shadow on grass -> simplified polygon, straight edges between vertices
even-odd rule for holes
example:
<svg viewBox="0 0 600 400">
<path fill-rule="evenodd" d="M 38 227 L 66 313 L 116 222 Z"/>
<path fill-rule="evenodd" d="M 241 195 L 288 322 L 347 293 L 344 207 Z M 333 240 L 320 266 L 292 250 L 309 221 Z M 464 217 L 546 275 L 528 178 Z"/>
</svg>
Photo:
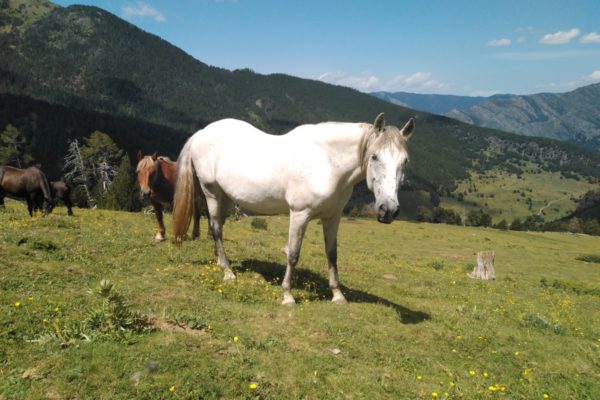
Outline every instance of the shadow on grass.
<svg viewBox="0 0 600 400">
<path fill-rule="evenodd" d="M 429 319 L 430 315 L 424 312 L 413 310 L 380 297 L 360 290 L 354 289 L 341 285 L 340 288 L 349 302 L 380 304 L 394 309 L 398 315 L 400 321 L 404 324 L 415 324 L 420 323 Z M 293 284 L 293 288 L 298 288 L 315 294 L 311 300 L 323 300 L 331 297 L 331 291 L 329 287 L 329 283 L 325 276 L 306 269 L 296 268 L 294 272 Z M 241 271 L 252 271 L 261 275 L 268 281 L 280 285 L 284 275 L 286 267 L 281 264 L 257 260 L 243 260 L 239 269 Z"/>
</svg>

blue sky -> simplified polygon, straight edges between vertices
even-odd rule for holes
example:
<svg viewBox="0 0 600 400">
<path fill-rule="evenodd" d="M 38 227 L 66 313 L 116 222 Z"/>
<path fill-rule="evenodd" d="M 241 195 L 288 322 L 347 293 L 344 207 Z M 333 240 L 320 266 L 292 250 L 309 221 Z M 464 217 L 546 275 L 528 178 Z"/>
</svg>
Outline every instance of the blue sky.
<svg viewBox="0 0 600 400">
<path fill-rule="evenodd" d="M 207 64 L 229 69 L 246 68 L 265 74 L 278 72 L 352 87 L 365 92 L 382 90 L 465 95 L 488 95 L 496 93 L 529 94 L 543 92 L 563 92 L 600 81 L 600 0 L 424 0 L 420 1 L 346 0 L 53 0 L 60 5 L 82 4 L 98 6 L 166 40 Z"/>
</svg>

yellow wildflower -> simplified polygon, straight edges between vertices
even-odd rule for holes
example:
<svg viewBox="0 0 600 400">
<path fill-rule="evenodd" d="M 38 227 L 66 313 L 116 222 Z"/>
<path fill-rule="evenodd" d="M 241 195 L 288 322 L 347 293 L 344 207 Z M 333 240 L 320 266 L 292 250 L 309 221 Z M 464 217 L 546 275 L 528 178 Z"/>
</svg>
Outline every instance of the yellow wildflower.
<svg viewBox="0 0 600 400">
<path fill-rule="evenodd" d="M 417 375 L 416 378 L 417 380 L 421 380 L 424 378 L 420 375 Z"/>
<path fill-rule="evenodd" d="M 515 351 L 514 354 L 515 356 L 519 356 L 520 354 L 520 352 L 519 351 Z"/>
<path fill-rule="evenodd" d="M 174 392 L 175 390 L 175 386 L 170 386 L 169 389 L 170 392 Z"/>
<path fill-rule="evenodd" d="M 548 394 L 544 393 L 543 396 L 544 399 L 549 399 L 550 396 Z"/>
<path fill-rule="evenodd" d="M 237 336 L 234 336 L 233 341 L 235 342 L 233 343 L 237 343 L 239 339 Z"/>
<path fill-rule="evenodd" d="M 469 373 L 469 375 L 474 376 L 475 375 L 475 371 L 474 370 L 470 370 Z"/>
<path fill-rule="evenodd" d="M 249 384 L 249 388 L 252 390 L 256 389 L 257 388 L 257 384 L 253 382 Z"/>
<path fill-rule="evenodd" d="M 14 304 L 14 306 L 18 308 L 19 307 L 21 306 L 21 302 L 20 301 L 16 301 Z"/>
<path fill-rule="evenodd" d="M 484 371 L 483 374 L 484 377 L 488 377 L 489 375 L 489 373 Z"/>
<path fill-rule="evenodd" d="M 433 397 L 431 398 L 436 398 L 438 397 L 438 393 L 436 392 L 432 392 L 431 396 Z"/>
<path fill-rule="evenodd" d="M 33 301 L 33 296 L 32 298 L 31 296 L 26 299 L 29 301 Z"/>
</svg>

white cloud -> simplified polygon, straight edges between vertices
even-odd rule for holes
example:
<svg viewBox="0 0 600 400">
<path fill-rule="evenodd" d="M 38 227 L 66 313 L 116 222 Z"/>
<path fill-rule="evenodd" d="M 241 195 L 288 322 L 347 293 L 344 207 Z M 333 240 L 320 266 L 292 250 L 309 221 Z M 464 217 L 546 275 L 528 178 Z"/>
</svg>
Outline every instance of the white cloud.
<svg viewBox="0 0 600 400">
<path fill-rule="evenodd" d="M 600 34 L 599 34 L 595 32 L 591 32 L 591 33 L 585 35 L 580 38 L 580 42 L 583 43 L 587 44 L 588 43 L 600 43 Z"/>
<path fill-rule="evenodd" d="M 557 45 L 569 43 L 569 42 L 580 34 L 580 30 L 578 28 L 574 28 L 567 31 L 561 31 L 554 33 L 544 35 L 540 40 L 540 43 L 544 44 Z"/>
<path fill-rule="evenodd" d="M 388 80 L 383 80 L 372 74 L 367 72 L 354 76 L 347 75 L 342 72 L 327 72 L 315 78 L 328 83 L 351 87 L 363 92 L 382 91 L 394 91 L 425 92 L 430 93 L 437 92 L 449 86 L 432 78 L 432 74 L 428 72 L 418 72 L 408 75 L 398 75 Z"/>
<path fill-rule="evenodd" d="M 537 86 L 539 87 L 556 91 L 557 90 L 561 91 L 572 90 L 582 86 L 592 84 L 590 83 L 600 82 L 600 70 L 597 70 L 588 75 L 580 77 L 575 80 L 571 81 L 559 82 L 553 82 Z"/>
<path fill-rule="evenodd" d="M 501 59 L 517 61 L 533 61 L 557 59 L 570 58 L 576 58 L 594 56 L 600 54 L 600 51 L 590 50 L 574 50 L 570 51 L 544 51 L 522 52 L 507 52 L 494 54 L 493 57 Z"/>
<path fill-rule="evenodd" d="M 123 18 L 127 19 L 131 19 L 135 17 L 140 17 L 142 18 L 149 17 L 153 19 L 158 22 L 162 22 L 166 20 L 164 16 L 160 12 L 150 5 L 142 1 L 139 1 L 135 4 L 127 3 L 122 6 Z"/>
<path fill-rule="evenodd" d="M 357 76 L 349 76 L 342 72 L 327 72 L 317 77 L 318 80 L 329 83 L 344 86 L 351 87 L 361 91 L 366 92 L 377 90 L 380 82 L 378 78 L 367 72 L 365 72 Z"/>
<path fill-rule="evenodd" d="M 512 41 L 509 39 L 503 38 L 501 39 L 497 39 L 491 40 L 487 42 L 487 46 L 508 46 L 512 44 Z"/>
<path fill-rule="evenodd" d="M 600 80 L 600 70 L 597 70 L 593 72 L 587 77 L 588 80 L 597 81 L 595 80 Z"/>
</svg>

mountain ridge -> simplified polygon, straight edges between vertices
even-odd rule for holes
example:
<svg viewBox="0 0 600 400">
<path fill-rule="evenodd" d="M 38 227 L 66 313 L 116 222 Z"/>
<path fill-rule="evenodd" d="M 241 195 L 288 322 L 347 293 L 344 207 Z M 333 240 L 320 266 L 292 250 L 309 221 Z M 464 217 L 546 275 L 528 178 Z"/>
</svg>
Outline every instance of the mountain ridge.
<svg viewBox="0 0 600 400">
<path fill-rule="evenodd" d="M 464 110 L 454 110 L 449 112 L 445 115 L 475 125 L 531 136 L 546 137 L 575 143 L 596 150 L 600 150 L 600 110 L 597 106 L 600 102 L 600 82 L 578 88 L 572 91 L 563 93 L 542 93 L 531 95 L 514 95 L 504 98 L 487 100 Z"/>
<path fill-rule="evenodd" d="M 389 102 L 418 110 L 439 115 L 445 115 L 449 112 L 455 109 L 465 109 L 493 98 L 497 98 L 511 96 L 510 94 L 499 94 L 487 97 L 481 96 L 466 96 L 446 94 L 424 94 L 405 92 L 396 92 L 379 91 L 369 93 L 376 97 Z"/>
</svg>

